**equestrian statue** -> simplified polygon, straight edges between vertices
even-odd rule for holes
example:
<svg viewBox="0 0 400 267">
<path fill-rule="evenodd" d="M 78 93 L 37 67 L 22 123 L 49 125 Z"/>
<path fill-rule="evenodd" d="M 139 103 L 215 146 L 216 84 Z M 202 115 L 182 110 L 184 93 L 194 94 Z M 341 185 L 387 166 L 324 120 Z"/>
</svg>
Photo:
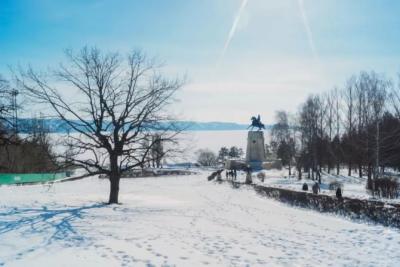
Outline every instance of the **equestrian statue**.
<svg viewBox="0 0 400 267">
<path fill-rule="evenodd" d="M 258 131 L 260 131 L 265 128 L 264 124 L 261 122 L 261 118 L 259 114 L 256 118 L 254 115 L 251 119 L 252 123 L 251 124 L 247 129 L 251 128 L 252 131 L 254 127 L 258 128 Z"/>
</svg>

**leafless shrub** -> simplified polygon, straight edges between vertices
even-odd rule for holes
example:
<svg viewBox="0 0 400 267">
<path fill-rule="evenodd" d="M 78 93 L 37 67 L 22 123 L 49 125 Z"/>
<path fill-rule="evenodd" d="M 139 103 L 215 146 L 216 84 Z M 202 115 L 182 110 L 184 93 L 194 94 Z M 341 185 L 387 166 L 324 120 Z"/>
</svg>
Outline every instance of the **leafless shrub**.
<svg viewBox="0 0 400 267">
<path fill-rule="evenodd" d="M 372 187 L 373 189 L 371 190 L 373 194 L 378 196 L 380 197 L 389 198 L 394 199 L 392 198 L 397 198 L 399 193 L 399 185 L 396 179 L 394 178 L 388 177 L 384 177 L 386 178 L 373 179 L 372 182 Z"/>
</svg>

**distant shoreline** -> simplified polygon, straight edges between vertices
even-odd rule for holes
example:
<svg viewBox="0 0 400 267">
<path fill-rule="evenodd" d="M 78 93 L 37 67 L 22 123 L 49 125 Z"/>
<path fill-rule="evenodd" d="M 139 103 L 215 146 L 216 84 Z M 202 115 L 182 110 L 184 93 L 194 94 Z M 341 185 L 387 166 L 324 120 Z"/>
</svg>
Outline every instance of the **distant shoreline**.
<svg viewBox="0 0 400 267">
<path fill-rule="evenodd" d="M 176 126 L 186 132 L 195 131 L 238 131 L 247 130 L 250 125 L 231 122 L 206 122 L 184 121 L 171 121 L 170 123 Z M 32 125 L 39 122 L 42 125 L 51 133 L 71 133 L 76 132 L 63 121 L 59 119 L 52 119 L 46 118 L 42 119 L 28 118 L 22 118 L 18 120 L 19 128 L 19 133 L 30 133 L 29 130 L 31 129 Z M 267 131 L 271 126 L 269 125 L 265 125 Z"/>
</svg>

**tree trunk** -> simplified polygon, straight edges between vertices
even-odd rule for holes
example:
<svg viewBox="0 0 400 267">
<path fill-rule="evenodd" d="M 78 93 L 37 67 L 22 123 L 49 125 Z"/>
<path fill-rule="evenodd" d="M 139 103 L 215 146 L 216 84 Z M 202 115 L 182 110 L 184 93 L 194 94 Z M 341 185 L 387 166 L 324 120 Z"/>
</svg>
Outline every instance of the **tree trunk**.
<svg viewBox="0 0 400 267">
<path fill-rule="evenodd" d="M 359 167 L 359 177 L 362 178 L 362 165 L 360 162 Z"/>
<path fill-rule="evenodd" d="M 300 168 L 302 167 L 298 168 L 298 180 L 301 180 L 302 178 L 302 168 Z"/>
<path fill-rule="evenodd" d="M 340 164 L 341 163 L 337 162 L 336 169 L 336 174 L 339 175 L 340 173 Z"/>
<path fill-rule="evenodd" d="M 367 189 L 371 190 L 373 189 L 372 182 L 371 167 L 371 163 L 369 163 L 368 166 L 367 187 Z"/>
<path fill-rule="evenodd" d="M 352 166 L 350 161 L 349 160 L 348 167 L 348 176 L 351 176 L 351 170 Z"/>
<path fill-rule="evenodd" d="M 118 166 L 118 157 L 114 155 L 110 155 L 110 166 L 111 170 L 110 175 L 110 187 L 109 204 L 117 204 L 118 202 L 119 188 L 120 177 L 121 177 Z"/>
<path fill-rule="evenodd" d="M 315 180 L 315 168 L 313 165 L 311 173 L 312 180 Z"/>
<path fill-rule="evenodd" d="M 115 176 L 113 178 L 111 174 L 110 179 L 110 191 L 109 200 L 109 204 L 117 204 L 118 202 L 119 190 L 119 186 L 120 178 Z"/>
<path fill-rule="evenodd" d="M 380 158 L 379 143 L 379 137 L 380 133 L 379 124 L 379 119 L 377 119 L 376 122 L 376 155 L 376 164 L 375 168 L 374 177 L 375 179 L 378 178 L 379 174 L 379 165 L 380 161 L 379 156 Z"/>
<path fill-rule="evenodd" d="M 322 181 L 321 180 L 322 177 L 320 176 L 322 175 L 321 172 L 317 171 L 317 176 L 318 182 L 320 185 Z"/>
<path fill-rule="evenodd" d="M 368 166 L 368 179 L 372 179 L 372 163 L 369 163 Z"/>
<path fill-rule="evenodd" d="M 291 166 L 290 161 L 288 165 L 289 171 L 289 178 L 291 175 Z"/>
</svg>

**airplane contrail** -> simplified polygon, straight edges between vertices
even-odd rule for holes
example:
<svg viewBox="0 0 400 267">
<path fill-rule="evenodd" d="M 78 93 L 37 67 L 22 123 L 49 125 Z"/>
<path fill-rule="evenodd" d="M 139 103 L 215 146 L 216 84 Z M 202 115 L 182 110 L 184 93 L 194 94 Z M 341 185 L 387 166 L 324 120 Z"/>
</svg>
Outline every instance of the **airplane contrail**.
<svg viewBox="0 0 400 267">
<path fill-rule="evenodd" d="M 298 0 L 299 7 L 302 18 L 303 23 L 305 28 L 309 44 L 312 52 L 315 59 L 317 59 L 317 53 L 314 42 L 313 36 L 309 23 L 307 16 L 305 11 L 304 4 L 303 0 Z"/>
<path fill-rule="evenodd" d="M 236 15 L 234 20 L 230 31 L 228 37 L 226 41 L 223 49 L 220 56 L 219 60 L 217 64 L 222 60 L 231 42 L 234 36 L 239 22 L 243 11 L 245 8 L 248 2 L 248 0 L 242 0 L 241 6 L 240 7 Z"/>
</svg>

